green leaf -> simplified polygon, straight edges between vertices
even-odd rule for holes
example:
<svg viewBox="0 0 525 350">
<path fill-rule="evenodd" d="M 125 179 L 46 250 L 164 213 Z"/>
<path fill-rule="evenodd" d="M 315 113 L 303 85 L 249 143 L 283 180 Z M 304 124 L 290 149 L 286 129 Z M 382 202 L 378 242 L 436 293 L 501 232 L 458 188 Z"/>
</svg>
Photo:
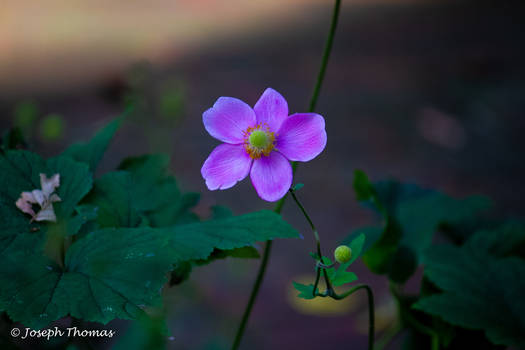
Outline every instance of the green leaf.
<svg viewBox="0 0 525 350">
<path fill-rule="evenodd" d="M 352 240 L 348 246 L 350 247 L 352 254 L 351 258 L 346 264 L 349 266 L 361 256 L 366 239 L 366 237 L 364 233 L 360 233 L 357 237 Z"/>
<path fill-rule="evenodd" d="M 138 319 L 137 322 L 133 322 L 122 336 L 117 339 L 114 346 L 112 346 L 112 350 L 141 350 L 145 349 L 152 350 L 165 350 L 168 337 L 168 329 L 165 317 L 161 312 L 156 311 L 153 315 L 146 315 Z"/>
<path fill-rule="evenodd" d="M 363 256 L 363 260 L 370 270 L 381 275 L 387 273 L 392 260 L 398 248 L 398 245 L 401 240 L 403 234 L 400 226 L 396 219 L 392 217 L 388 217 L 387 222 L 381 236 L 370 248 Z"/>
<path fill-rule="evenodd" d="M 445 224 L 454 224 L 473 217 L 490 206 L 490 201 L 484 197 L 478 196 L 473 196 L 462 199 L 455 199 L 434 191 L 422 189 L 418 186 L 391 181 L 380 182 L 375 184 L 370 183 L 367 176 L 361 171 L 355 171 L 354 186 L 358 200 L 371 204 L 382 215 L 384 227 L 380 237 L 376 239 L 377 235 L 377 228 L 367 228 L 371 237 L 368 244 L 373 243 L 363 256 L 363 260 L 372 271 L 379 274 L 388 274 L 390 279 L 400 283 L 406 281 L 415 271 L 419 263 L 423 251 L 430 246 L 434 233 Z"/>
<path fill-rule="evenodd" d="M 67 223 L 67 230 L 66 228 L 67 235 L 76 235 L 86 223 L 96 220 L 97 216 L 98 208 L 91 206 L 85 205 L 81 205 L 76 208 L 76 215 L 70 218 Z"/>
<path fill-rule="evenodd" d="M 398 247 L 395 253 L 392 257 L 389 263 L 388 269 L 388 273 L 389 279 L 397 283 L 402 283 L 409 279 L 417 269 L 417 259 L 413 250 L 402 244 L 398 246 Z"/>
<path fill-rule="evenodd" d="M 222 206 L 215 205 L 217 206 L 211 206 L 211 219 L 219 219 L 231 217 L 233 216 L 233 212 L 229 208 Z"/>
<path fill-rule="evenodd" d="M 294 287 L 299 293 L 297 296 L 300 298 L 307 299 L 307 300 L 316 298 L 315 297 L 313 293 L 314 293 L 314 285 L 312 284 L 306 285 L 295 282 L 292 282 Z"/>
<path fill-rule="evenodd" d="M 239 248 L 222 250 L 220 249 L 215 249 L 211 254 L 206 260 L 198 260 L 197 263 L 199 265 L 204 265 L 216 260 L 223 259 L 230 257 L 236 258 L 253 259 L 260 258 L 260 254 L 256 248 L 252 246 L 245 246 Z"/>
<path fill-rule="evenodd" d="M 327 269 L 328 276 L 333 286 L 337 287 L 349 283 L 356 281 L 358 279 L 357 275 L 353 272 L 351 272 L 345 271 L 345 266 L 341 265 L 337 270 L 333 268 Z"/>
<path fill-rule="evenodd" d="M 182 194 L 179 189 L 175 178 L 166 174 L 169 163 L 169 157 L 165 155 L 151 155 L 125 159 L 119 168 L 124 170 L 108 173 L 96 180 L 92 193 L 86 198 L 85 203 L 99 207 L 98 224 L 102 227 L 136 227 L 147 224 L 148 226 L 161 227 L 197 221 L 197 216 L 189 211 L 197 204 L 200 195 L 193 193 Z"/>
<path fill-rule="evenodd" d="M 103 128 L 97 132 L 93 138 L 86 143 L 80 143 L 74 144 L 64 151 L 62 155 L 70 157 L 80 162 L 88 164 L 90 170 L 94 173 L 104 153 L 108 147 L 116 132 L 120 127 L 124 119 L 128 112 L 125 112 L 124 116 L 114 119 Z"/>
<path fill-rule="evenodd" d="M 140 198 L 132 179 L 131 174 L 123 171 L 113 172 L 108 173 L 96 180 L 92 191 L 83 203 L 98 208 L 98 213 L 97 222 L 102 228 L 107 227 L 135 227 L 139 226 L 143 218 L 140 208 L 144 208 L 147 204 L 142 204 L 141 201 L 148 203 L 148 198 L 144 197 Z"/>
<path fill-rule="evenodd" d="M 0 214 L 2 218 L 0 222 L 0 252 L 13 241 L 15 236 L 22 233 L 35 232 L 41 233 L 54 224 L 30 222 L 31 218 L 18 209 L 15 204 L 22 192 L 41 188 L 39 174 L 44 172 L 48 177 L 56 173 L 60 173 L 60 185 L 56 191 L 62 201 L 53 204 L 57 219 L 57 226 L 68 221 L 77 204 L 92 187 L 92 179 L 87 166 L 64 157 L 56 157 L 45 161 L 36 154 L 26 151 L 16 150 L 18 151 L 9 151 L 4 154 L 0 154 L 0 200 Z"/>
<path fill-rule="evenodd" d="M 425 275 L 444 292 L 430 296 L 419 300 L 414 307 L 432 315 L 438 316 L 450 323 L 469 329 L 479 329 L 484 330 L 487 336 L 493 343 L 519 347 L 525 346 L 525 303 L 522 298 L 525 293 L 525 263 L 522 259 L 514 258 L 497 259 L 487 254 L 485 248 L 472 245 L 467 245 L 459 247 L 445 245 L 432 247 L 424 254 Z"/>
<path fill-rule="evenodd" d="M 299 233 L 283 220 L 281 216 L 273 212 L 264 210 L 243 215 L 214 220 L 203 222 L 179 225 L 163 229 L 170 238 L 173 253 L 177 260 L 190 260 L 207 259 L 214 249 L 229 250 L 249 246 L 258 241 L 264 241 L 276 238 L 295 238 L 299 237 Z"/>
<path fill-rule="evenodd" d="M 377 197 L 376 191 L 373 185 L 370 181 L 366 173 L 360 170 L 355 170 L 354 175 L 353 187 L 356 194 L 357 201 L 376 201 Z"/>
<path fill-rule="evenodd" d="M 461 199 L 456 199 L 440 193 L 434 192 L 419 198 L 403 201 L 399 205 L 396 215 L 403 230 L 403 234 L 402 243 L 414 250 L 415 254 L 419 258 L 424 250 L 430 245 L 434 234 L 442 224 L 448 223 L 453 224 L 474 217 L 479 213 L 487 209 L 491 206 L 491 202 L 486 197 L 480 196 L 471 196 Z"/>
<path fill-rule="evenodd" d="M 473 249 L 478 249 L 486 251 L 489 254 L 496 257 L 503 257 L 515 255 L 525 256 L 525 224 L 518 222 L 509 222 L 491 230 L 483 230 L 478 232 L 469 239 L 465 244 Z"/>
<path fill-rule="evenodd" d="M 142 314 L 142 305 L 151 305 L 159 301 L 161 286 L 166 282 L 167 272 L 171 270 L 174 261 L 167 245 L 167 237 L 160 232 L 149 229 L 105 229 L 97 231 L 74 243 L 67 252 L 64 271 L 43 255 L 39 248 L 41 241 L 38 236 L 29 234 L 20 235 L 3 256 L 3 261 L 0 267 L 0 308 L 6 310 L 13 320 L 35 329 L 43 327 L 49 323 L 68 314 L 84 320 L 105 323 L 115 318 L 133 319 Z"/>
<path fill-rule="evenodd" d="M 367 227 L 363 227 L 355 230 L 350 234 L 344 238 L 341 244 L 348 245 L 357 237 L 362 234 L 364 234 L 366 238 L 364 244 L 362 248 L 362 253 L 366 253 L 381 236 L 384 228 L 377 226 L 369 226 Z"/>
<path fill-rule="evenodd" d="M 297 191 L 303 188 L 304 186 L 304 184 L 300 183 L 295 184 L 292 188 L 293 188 L 293 191 Z"/>
</svg>

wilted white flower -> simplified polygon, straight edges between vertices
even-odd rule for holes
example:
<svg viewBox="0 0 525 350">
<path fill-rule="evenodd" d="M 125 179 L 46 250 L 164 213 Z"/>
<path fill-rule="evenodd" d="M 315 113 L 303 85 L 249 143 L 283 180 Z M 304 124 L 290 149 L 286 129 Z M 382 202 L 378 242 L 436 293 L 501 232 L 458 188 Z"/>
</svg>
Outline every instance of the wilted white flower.
<svg viewBox="0 0 525 350">
<path fill-rule="evenodd" d="M 16 206 L 23 212 L 32 216 L 31 221 L 47 221 L 56 222 L 56 217 L 52 203 L 61 201 L 60 197 L 54 193 L 55 189 L 59 187 L 60 183 L 60 174 L 54 174 L 51 178 L 47 178 L 45 174 L 41 173 L 40 175 L 40 179 L 42 190 L 36 189 L 30 192 L 22 192 L 20 197 L 16 202 Z M 33 204 L 38 204 L 41 208 L 36 214 L 33 208 Z"/>
</svg>

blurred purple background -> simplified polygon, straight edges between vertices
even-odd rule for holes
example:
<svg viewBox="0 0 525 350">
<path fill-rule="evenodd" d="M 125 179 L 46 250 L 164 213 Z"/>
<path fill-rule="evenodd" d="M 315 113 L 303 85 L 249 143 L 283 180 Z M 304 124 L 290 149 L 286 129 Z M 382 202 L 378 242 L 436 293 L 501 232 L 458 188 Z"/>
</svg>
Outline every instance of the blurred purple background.
<svg viewBox="0 0 525 350">
<path fill-rule="evenodd" d="M 200 167 L 216 143 L 202 127 L 201 114 L 220 96 L 235 96 L 253 105 L 267 86 L 284 94 L 292 112 L 305 112 L 317 72 L 331 13 L 332 1 L 311 0 L 233 1 L 76 1 L 17 2 L 8 0 L 0 15 L 0 128 L 21 125 L 25 130 L 32 148 L 46 155 L 54 155 L 73 142 L 86 139 L 113 116 L 118 115 L 131 97 L 142 107 L 117 136 L 98 171 L 112 170 L 124 156 L 163 151 L 172 154 L 172 168 L 184 190 L 203 193 L 197 212 L 206 218 L 210 205 L 227 205 L 237 214 L 272 206 L 260 201 L 248 180 L 227 191 L 208 192 L 200 175 Z M 328 144 L 323 154 L 309 164 L 301 164 L 295 181 L 306 185 L 299 195 L 316 223 L 327 253 L 354 228 L 374 222 L 371 214 L 357 205 L 351 186 L 354 168 L 364 169 L 374 180 L 392 177 L 439 189 L 456 196 L 480 193 L 493 197 L 500 212 L 510 216 L 523 214 L 525 167 L 523 161 L 525 121 L 524 6 L 518 1 L 383 1 L 343 1 L 340 24 L 317 111 L 327 119 Z M 276 241 L 267 274 L 242 344 L 244 349 L 316 349 L 365 348 L 367 320 L 366 298 L 362 294 L 342 303 L 303 302 L 294 297 L 290 281 L 313 278 L 313 263 L 307 253 L 315 248 L 310 230 L 294 205 L 285 205 L 284 216 L 305 235 L 305 239 Z M 260 262 L 230 259 L 195 269 L 188 283 L 165 291 L 173 349 L 226 349 L 231 344 Z M 388 298 L 386 278 L 374 276 L 359 261 L 356 272 L 362 281 L 373 285 L 376 292 L 379 333 L 392 322 L 395 309 Z M 399 349 L 401 338 L 389 348 Z M 125 321 L 114 325 L 125 328 Z"/>
</svg>

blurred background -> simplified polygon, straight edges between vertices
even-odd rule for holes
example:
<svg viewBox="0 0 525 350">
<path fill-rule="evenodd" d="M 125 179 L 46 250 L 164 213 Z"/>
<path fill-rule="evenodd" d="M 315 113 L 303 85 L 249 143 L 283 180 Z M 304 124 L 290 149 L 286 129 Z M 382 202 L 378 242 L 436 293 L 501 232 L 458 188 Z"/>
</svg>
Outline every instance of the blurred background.
<svg viewBox="0 0 525 350">
<path fill-rule="evenodd" d="M 199 172 L 202 164 L 217 142 L 204 131 L 201 114 L 220 96 L 235 96 L 253 105 L 266 87 L 273 87 L 287 98 L 291 112 L 306 111 L 320 61 L 333 4 L 332 0 L 157 0 L 95 1 L 71 0 L 24 1 L 4 0 L 0 6 L 0 130 L 17 125 L 23 130 L 31 149 L 50 157 L 71 143 L 86 139 L 132 102 L 136 110 L 113 142 L 99 171 L 112 170 L 124 156 L 163 151 L 172 155 L 172 169 L 184 190 L 203 194 L 196 212 L 206 218 L 212 205 L 230 206 L 237 214 L 272 206 L 259 200 L 248 179 L 228 191 L 208 192 Z M 455 196 L 483 193 L 494 199 L 500 212 L 510 216 L 523 214 L 525 166 L 523 160 L 525 121 L 525 7 L 521 1 L 344 0 L 334 47 L 317 109 L 327 120 L 328 145 L 323 154 L 307 164 L 301 164 L 295 181 L 306 185 L 299 195 L 318 226 L 325 251 L 331 251 L 352 229 L 372 222 L 374 218 L 357 204 L 351 185 L 354 168 L 364 169 L 375 181 L 392 177 L 441 190 Z M 358 294 L 341 302 L 297 300 L 290 282 L 313 280 L 314 266 L 308 252 L 315 249 L 309 228 L 295 206 L 286 205 L 283 216 L 304 234 L 304 240 L 276 241 L 265 280 L 241 347 L 247 349 L 316 349 L 365 348 L 367 327 L 366 296 Z M 171 349 L 227 349 L 231 344 L 260 261 L 230 259 L 195 269 L 189 281 L 164 291 Z M 387 279 L 373 275 L 359 261 L 356 272 L 361 281 L 372 284 L 376 293 L 378 335 L 392 323 L 396 308 L 388 296 Z M 109 325 L 124 335 L 130 322 L 116 321 Z M 104 340 L 93 345 L 107 348 L 113 340 Z M 389 348 L 401 348 L 402 336 Z"/>
</svg>

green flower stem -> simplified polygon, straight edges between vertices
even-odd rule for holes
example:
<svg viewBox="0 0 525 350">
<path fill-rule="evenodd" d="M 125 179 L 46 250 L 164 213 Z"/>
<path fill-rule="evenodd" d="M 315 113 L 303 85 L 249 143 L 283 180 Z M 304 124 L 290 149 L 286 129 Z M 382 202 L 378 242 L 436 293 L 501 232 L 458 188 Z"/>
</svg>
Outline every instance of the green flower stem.
<svg viewBox="0 0 525 350">
<path fill-rule="evenodd" d="M 317 230 L 310 217 L 306 211 L 304 207 L 297 197 L 294 190 L 290 188 L 289 192 L 297 205 L 298 206 L 310 225 L 316 242 L 317 252 L 321 263 L 323 262 L 322 257 L 323 257 L 321 249 L 321 245 L 319 235 Z M 328 293 L 334 293 L 331 283 L 325 268 L 320 268 L 322 270 Z M 314 286 L 314 290 L 313 292 L 315 297 L 317 282 Z"/>
<path fill-rule="evenodd" d="M 360 284 L 341 294 L 333 293 L 330 295 L 327 291 L 323 293 L 317 293 L 316 296 L 323 297 L 330 297 L 336 300 L 341 300 L 349 296 L 355 292 L 361 289 L 365 289 L 367 293 L 368 298 L 369 320 L 368 343 L 368 350 L 374 350 L 374 335 L 375 321 L 374 316 L 375 310 L 373 293 L 371 287 L 365 284 Z"/>
<path fill-rule="evenodd" d="M 341 0 L 336 0 L 334 5 L 329 33 L 326 42 L 321 64 L 317 78 L 316 84 L 310 100 L 309 108 L 309 112 L 313 112 L 315 108 L 325 75 L 326 69 L 330 55 L 337 26 L 341 2 Z M 272 243 L 272 241 L 267 241 L 264 249 L 263 257 L 248 303 L 246 307 L 240 324 L 236 334 L 234 342 L 232 346 L 232 350 L 238 349 L 254 304 L 264 277 L 270 254 Z M 280 214 L 286 198 L 286 194 L 276 205 L 273 212 Z M 294 176 L 297 169 L 297 162 L 292 162 L 292 167 Z"/>
<path fill-rule="evenodd" d="M 369 339 L 368 343 L 369 345 L 368 349 L 373 350 L 374 346 L 374 314 L 375 310 L 373 293 L 371 288 L 365 284 L 360 284 L 341 294 L 337 294 L 333 288 L 327 273 L 326 268 L 320 267 L 319 264 L 316 268 L 317 272 L 313 290 L 313 296 L 330 297 L 336 300 L 341 300 L 349 296 L 360 289 L 365 289 L 368 297 L 369 321 Z M 319 256 L 320 261 L 322 264 L 322 256 L 320 240 L 316 227 L 302 204 L 297 197 L 294 190 L 290 189 L 290 194 L 304 215 L 311 227 L 316 241 L 317 249 L 317 253 Z M 323 293 L 318 293 L 317 288 L 319 280 L 319 271 L 322 269 L 326 284 L 326 291 Z"/>
<path fill-rule="evenodd" d="M 329 33 L 326 42 L 325 46 L 321 65 L 318 73 L 317 80 L 314 90 L 312 94 L 309 106 L 309 112 L 313 112 L 315 109 L 320 91 L 325 74 L 327 65 L 330 55 L 337 26 L 339 15 L 340 10 L 341 0 L 336 0 L 334 6 L 331 20 L 331 24 Z"/>
<path fill-rule="evenodd" d="M 232 349 L 238 349 L 243 334 L 245 330 L 246 326 L 257 296 L 264 277 L 270 254 L 273 241 L 269 240 L 266 243 L 262 261 L 255 282 L 247 305 L 245 310 L 240 324 L 233 344 Z"/>
</svg>

